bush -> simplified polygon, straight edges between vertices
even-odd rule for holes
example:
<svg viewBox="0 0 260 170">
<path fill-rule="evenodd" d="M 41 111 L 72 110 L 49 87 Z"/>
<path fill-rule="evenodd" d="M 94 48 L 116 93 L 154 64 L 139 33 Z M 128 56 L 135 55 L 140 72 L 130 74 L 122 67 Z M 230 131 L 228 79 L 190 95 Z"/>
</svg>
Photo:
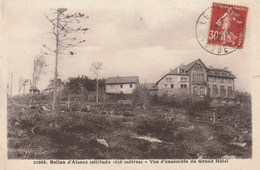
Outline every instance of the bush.
<svg viewBox="0 0 260 170">
<path fill-rule="evenodd" d="M 154 115 L 150 117 L 141 117 L 137 120 L 135 129 L 134 129 L 137 133 L 141 135 L 145 135 L 149 134 L 155 137 L 159 138 L 163 140 L 169 141 L 173 140 L 173 135 L 175 131 L 179 125 L 178 122 L 173 122 L 169 120 L 164 118 L 163 116 L 158 115 Z"/>
<path fill-rule="evenodd" d="M 181 108 L 182 107 L 186 107 L 190 105 L 190 100 L 189 98 L 185 96 L 186 97 L 174 96 L 169 96 L 165 95 L 161 96 L 153 95 L 155 96 L 152 96 L 151 100 L 154 105 L 162 105 L 172 107 L 177 107 Z"/>
</svg>

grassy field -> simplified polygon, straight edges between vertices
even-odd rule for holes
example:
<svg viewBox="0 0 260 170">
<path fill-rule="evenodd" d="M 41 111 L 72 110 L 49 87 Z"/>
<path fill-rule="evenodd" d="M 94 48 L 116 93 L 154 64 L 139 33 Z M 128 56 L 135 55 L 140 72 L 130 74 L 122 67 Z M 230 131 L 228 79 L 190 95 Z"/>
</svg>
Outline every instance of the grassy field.
<svg viewBox="0 0 260 170">
<path fill-rule="evenodd" d="M 191 113 L 185 109 L 165 106 L 153 106 L 148 108 L 141 106 L 132 106 L 112 104 L 90 104 L 91 111 L 85 111 L 84 106 L 81 111 L 62 111 L 58 112 L 46 111 L 39 108 L 29 108 L 26 100 L 19 99 L 8 102 L 8 155 L 9 159 L 146 159 L 150 158 L 163 159 L 197 158 L 201 156 L 205 158 L 220 158 L 224 156 L 232 156 L 238 158 L 250 158 L 252 150 L 251 123 L 251 113 L 248 107 L 241 107 L 239 112 L 230 109 L 219 111 L 218 114 L 221 114 L 222 119 L 214 124 L 210 122 L 202 122 L 194 121 Z M 239 146 L 239 144 L 245 144 L 245 146 Z"/>
</svg>

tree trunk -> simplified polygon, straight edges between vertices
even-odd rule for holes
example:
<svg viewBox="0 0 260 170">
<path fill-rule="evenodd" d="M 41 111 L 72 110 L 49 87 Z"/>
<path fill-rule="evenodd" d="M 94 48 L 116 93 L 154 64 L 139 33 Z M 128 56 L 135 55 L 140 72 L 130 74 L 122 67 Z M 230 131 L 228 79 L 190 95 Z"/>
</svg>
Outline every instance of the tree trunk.
<svg viewBox="0 0 260 170">
<path fill-rule="evenodd" d="M 99 101 L 98 95 L 99 89 L 98 91 L 99 86 L 98 81 L 98 72 L 97 74 L 97 78 L 96 82 L 97 80 L 96 85 L 96 103 L 100 102 Z"/>
<path fill-rule="evenodd" d="M 56 44 L 55 59 L 55 64 L 54 79 L 53 95 L 53 103 L 52 110 L 56 111 L 57 109 L 57 87 L 58 71 L 58 58 L 59 48 L 58 50 L 59 46 L 59 12 L 57 9 L 57 23 L 56 38 Z"/>
<path fill-rule="evenodd" d="M 67 104 L 68 110 L 70 110 L 70 106 L 71 100 L 70 91 L 68 94 L 68 99 Z"/>
</svg>

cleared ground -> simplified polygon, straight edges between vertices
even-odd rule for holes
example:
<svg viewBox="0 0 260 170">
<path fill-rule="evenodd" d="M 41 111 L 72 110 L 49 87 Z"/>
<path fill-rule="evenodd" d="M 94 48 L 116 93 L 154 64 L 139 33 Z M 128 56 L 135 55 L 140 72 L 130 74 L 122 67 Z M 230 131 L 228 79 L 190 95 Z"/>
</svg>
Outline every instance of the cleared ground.
<svg viewBox="0 0 260 170">
<path fill-rule="evenodd" d="M 195 121 L 192 113 L 183 108 L 179 108 L 164 106 L 158 106 L 144 107 L 140 105 L 136 106 L 131 106 L 112 104 L 102 104 L 84 103 L 82 107 L 81 111 L 60 111 L 56 113 L 51 111 L 45 111 L 41 107 L 29 108 L 27 102 L 23 100 L 14 100 L 9 102 L 8 107 L 8 157 L 11 159 L 114 159 L 141 159 L 156 158 L 161 159 L 166 158 L 170 159 L 191 158 L 196 158 L 200 157 L 209 158 L 234 157 L 239 158 L 250 158 L 252 150 L 251 129 L 251 113 L 249 108 L 245 106 L 234 109 L 222 109 L 217 112 L 217 116 L 221 119 L 215 123 Z M 90 110 L 85 106 L 90 105 Z"/>
</svg>

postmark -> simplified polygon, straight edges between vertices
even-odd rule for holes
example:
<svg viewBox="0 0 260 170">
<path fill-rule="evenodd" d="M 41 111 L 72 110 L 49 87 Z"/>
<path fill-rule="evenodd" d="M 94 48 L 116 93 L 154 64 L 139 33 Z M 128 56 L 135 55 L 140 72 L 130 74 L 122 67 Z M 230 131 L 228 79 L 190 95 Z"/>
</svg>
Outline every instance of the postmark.
<svg viewBox="0 0 260 170">
<path fill-rule="evenodd" d="M 246 20 L 248 8 L 246 7 L 242 7 L 238 6 L 221 4 L 217 3 L 213 3 L 212 7 L 207 8 L 198 18 L 196 24 L 195 31 L 197 40 L 201 47 L 208 52 L 215 55 L 226 55 L 231 53 L 238 49 L 243 47 L 244 40 L 245 34 Z"/>
</svg>

